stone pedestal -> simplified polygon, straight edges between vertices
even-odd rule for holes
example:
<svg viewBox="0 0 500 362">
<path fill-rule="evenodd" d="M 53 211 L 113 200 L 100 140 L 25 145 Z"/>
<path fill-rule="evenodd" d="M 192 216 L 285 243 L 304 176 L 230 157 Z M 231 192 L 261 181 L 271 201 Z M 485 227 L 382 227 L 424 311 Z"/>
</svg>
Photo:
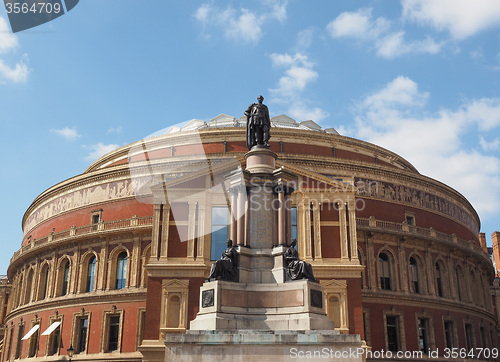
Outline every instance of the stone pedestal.
<svg viewBox="0 0 500 362">
<path fill-rule="evenodd" d="M 306 330 L 334 330 L 334 323 L 329 320 L 324 311 L 322 287 L 318 284 L 307 280 L 299 280 L 285 283 L 252 283 L 248 284 L 222 281 L 205 282 L 200 290 L 201 295 L 199 311 L 196 318 L 190 324 L 190 330 L 241 330 L 245 329 L 260 330 L 289 330 L 293 331 Z"/>
<path fill-rule="evenodd" d="M 165 361 L 202 362 L 280 362 L 302 360 L 318 360 L 323 359 L 327 360 L 357 362 L 363 361 L 363 350 L 359 335 L 341 335 L 336 331 L 310 331 L 296 332 L 247 330 L 245 331 L 189 331 L 185 334 L 168 334 L 165 344 L 166 348 Z"/>
<path fill-rule="evenodd" d="M 246 170 L 251 173 L 271 173 L 275 168 L 275 161 L 277 158 L 277 154 L 270 150 L 266 147 L 260 146 L 254 146 L 250 151 L 245 154 L 245 158 L 247 165 Z"/>
</svg>

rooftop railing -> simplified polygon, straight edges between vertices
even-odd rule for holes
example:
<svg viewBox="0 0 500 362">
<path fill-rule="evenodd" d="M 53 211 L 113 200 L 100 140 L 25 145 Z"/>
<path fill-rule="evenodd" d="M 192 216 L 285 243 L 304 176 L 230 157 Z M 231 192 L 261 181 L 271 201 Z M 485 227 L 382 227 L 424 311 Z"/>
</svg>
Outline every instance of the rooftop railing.
<svg viewBox="0 0 500 362">
<path fill-rule="evenodd" d="M 356 218 L 356 224 L 358 229 L 378 230 L 382 231 L 393 232 L 404 235 L 410 235 L 419 236 L 444 243 L 450 246 L 468 250 L 478 253 L 489 260 L 489 256 L 485 253 L 483 249 L 474 244 L 472 240 L 469 241 L 459 238 L 454 234 L 448 234 L 436 231 L 434 228 L 425 228 L 412 225 L 409 225 L 405 222 L 400 223 L 378 220 L 373 217 L 368 218 Z"/>
<path fill-rule="evenodd" d="M 109 222 L 102 221 L 98 223 L 78 227 L 73 226 L 69 229 L 57 232 L 52 232 L 48 235 L 41 238 L 32 240 L 15 252 L 11 259 L 11 263 L 24 254 L 44 246 L 67 239 L 71 239 L 77 237 L 87 236 L 98 233 L 117 231 L 123 231 L 129 229 L 135 229 L 151 228 L 153 221 L 153 216 L 140 217 L 134 216 L 132 218 L 119 220 L 107 221 Z"/>
</svg>

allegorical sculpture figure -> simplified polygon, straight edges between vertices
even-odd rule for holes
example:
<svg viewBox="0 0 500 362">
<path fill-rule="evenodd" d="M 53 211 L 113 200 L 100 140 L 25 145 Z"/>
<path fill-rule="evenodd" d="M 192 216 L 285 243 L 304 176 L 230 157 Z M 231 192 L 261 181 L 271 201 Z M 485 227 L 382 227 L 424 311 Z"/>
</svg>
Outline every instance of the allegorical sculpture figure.
<svg viewBox="0 0 500 362">
<path fill-rule="evenodd" d="M 222 254 L 221 258 L 212 264 L 210 274 L 206 281 L 220 280 L 233 281 L 238 281 L 237 278 L 238 275 L 237 270 L 237 253 L 234 247 L 231 239 L 227 239 L 227 247 Z"/>
<path fill-rule="evenodd" d="M 258 103 L 252 103 L 244 113 L 247 118 L 247 131 L 246 136 L 247 146 L 249 150 L 254 146 L 257 145 L 269 147 L 268 143 L 270 136 L 270 129 L 271 125 L 268 107 L 262 103 L 264 98 L 261 94 L 257 99 Z"/>
<path fill-rule="evenodd" d="M 308 263 L 299 259 L 298 251 L 294 248 L 298 240 L 293 239 L 290 247 L 285 251 L 284 256 L 285 262 L 286 272 L 288 276 L 291 280 L 308 279 L 317 283 L 317 279 L 313 276 L 312 266 Z"/>
</svg>

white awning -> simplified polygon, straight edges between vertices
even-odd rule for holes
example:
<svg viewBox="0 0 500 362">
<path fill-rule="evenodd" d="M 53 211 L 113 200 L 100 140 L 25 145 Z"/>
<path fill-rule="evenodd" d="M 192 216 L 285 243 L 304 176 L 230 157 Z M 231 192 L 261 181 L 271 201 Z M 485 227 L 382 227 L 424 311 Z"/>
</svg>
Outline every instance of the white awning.
<svg viewBox="0 0 500 362">
<path fill-rule="evenodd" d="M 29 338 L 39 329 L 40 325 L 38 324 L 36 324 L 36 325 L 32 327 L 28 333 L 21 339 L 23 340 L 27 340 Z"/>
<path fill-rule="evenodd" d="M 50 335 L 61 323 L 61 321 L 55 321 L 41 334 L 44 335 Z"/>
</svg>

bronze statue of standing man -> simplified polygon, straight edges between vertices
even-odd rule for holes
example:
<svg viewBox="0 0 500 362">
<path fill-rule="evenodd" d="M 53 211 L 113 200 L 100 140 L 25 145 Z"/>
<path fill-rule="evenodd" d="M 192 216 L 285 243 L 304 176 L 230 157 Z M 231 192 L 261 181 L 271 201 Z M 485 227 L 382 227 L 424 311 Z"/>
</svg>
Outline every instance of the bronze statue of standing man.
<svg viewBox="0 0 500 362">
<path fill-rule="evenodd" d="M 252 103 L 244 113 L 247 118 L 247 129 L 246 138 L 247 146 L 249 150 L 256 145 L 268 148 L 269 146 L 268 142 L 270 137 L 270 129 L 271 125 L 268 107 L 262 103 L 264 98 L 261 94 L 257 99 L 258 103 Z"/>
</svg>

